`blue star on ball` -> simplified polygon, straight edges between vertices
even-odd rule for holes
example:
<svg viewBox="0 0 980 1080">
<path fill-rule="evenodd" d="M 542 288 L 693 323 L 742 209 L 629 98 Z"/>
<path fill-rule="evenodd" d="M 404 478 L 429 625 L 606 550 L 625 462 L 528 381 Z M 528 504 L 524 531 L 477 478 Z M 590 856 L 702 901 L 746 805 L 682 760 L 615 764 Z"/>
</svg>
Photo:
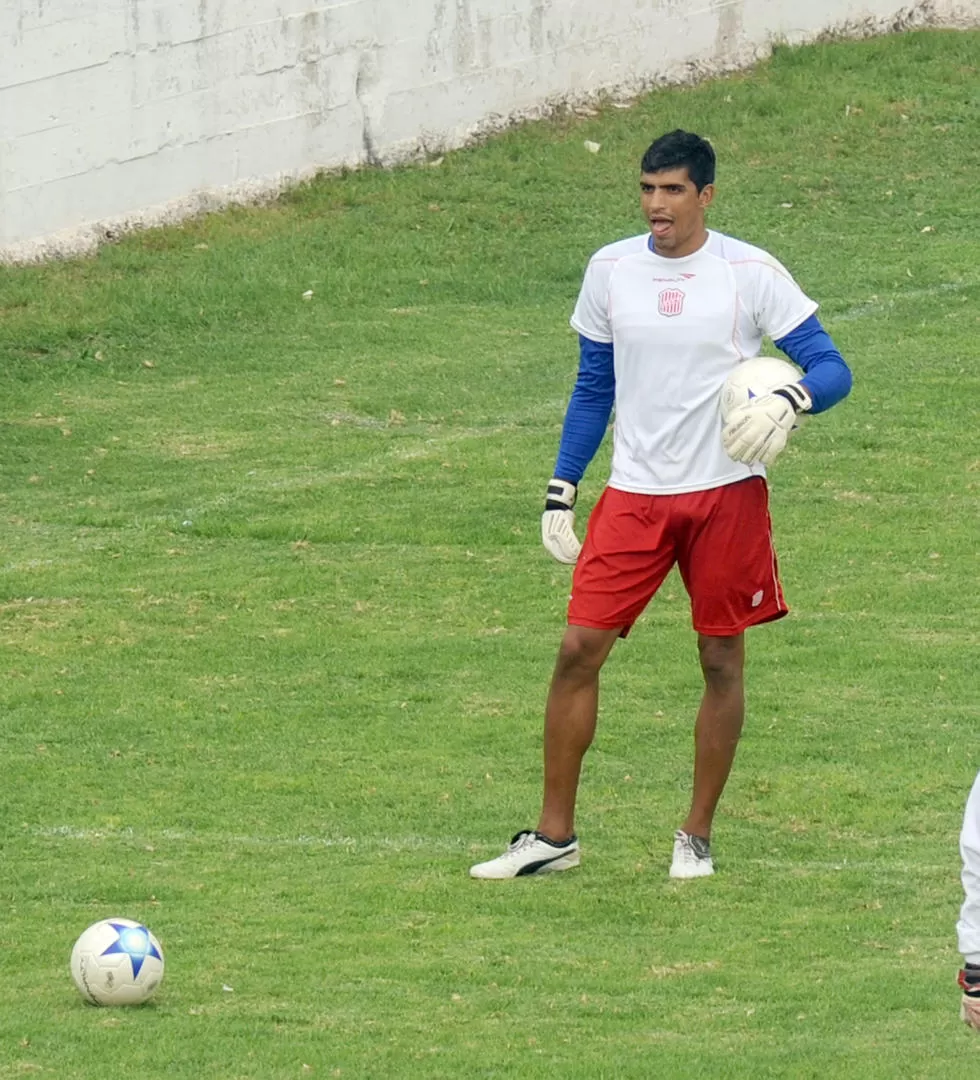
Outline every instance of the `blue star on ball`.
<svg viewBox="0 0 980 1080">
<path fill-rule="evenodd" d="M 121 953 L 125 954 L 130 958 L 134 980 L 138 975 L 147 956 L 162 960 L 162 956 L 153 943 L 146 928 L 142 926 L 132 927 L 117 923 L 109 922 L 118 935 L 117 940 L 104 950 L 102 955 Z"/>
</svg>

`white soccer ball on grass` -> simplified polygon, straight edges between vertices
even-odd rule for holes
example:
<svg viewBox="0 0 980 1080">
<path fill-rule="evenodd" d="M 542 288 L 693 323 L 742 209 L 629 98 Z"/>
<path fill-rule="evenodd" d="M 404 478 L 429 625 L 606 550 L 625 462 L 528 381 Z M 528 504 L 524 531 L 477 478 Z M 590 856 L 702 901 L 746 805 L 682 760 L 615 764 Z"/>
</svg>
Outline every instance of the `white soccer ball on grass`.
<svg viewBox="0 0 980 1080">
<path fill-rule="evenodd" d="M 84 999 L 91 1004 L 105 1006 L 142 1004 L 155 992 L 163 977 L 164 961 L 162 949 L 156 937 L 143 924 L 124 918 L 108 918 L 91 925 L 78 938 L 71 953 L 70 970 L 76 986 Z"/>
<path fill-rule="evenodd" d="M 759 356 L 741 361 L 727 378 L 721 392 L 720 406 L 723 425 L 727 425 L 737 410 L 748 405 L 755 399 L 771 392 L 779 387 L 798 382 L 802 375 L 801 370 L 787 360 L 777 357 Z M 798 417 L 794 429 L 799 427 L 802 418 Z"/>
</svg>

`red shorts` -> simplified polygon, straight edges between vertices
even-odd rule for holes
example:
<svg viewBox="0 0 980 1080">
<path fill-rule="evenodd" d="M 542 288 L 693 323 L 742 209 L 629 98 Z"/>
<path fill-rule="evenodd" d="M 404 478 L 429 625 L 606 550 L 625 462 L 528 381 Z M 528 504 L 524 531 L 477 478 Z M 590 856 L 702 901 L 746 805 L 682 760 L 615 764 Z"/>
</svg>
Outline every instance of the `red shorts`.
<svg viewBox="0 0 980 1080">
<path fill-rule="evenodd" d="M 624 637 L 676 563 L 691 600 L 694 630 L 708 636 L 736 636 L 750 626 L 783 617 L 788 611 L 779 579 L 768 506 L 768 490 L 764 478 L 752 477 L 736 483 L 702 491 L 673 495 L 642 495 L 606 488 L 590 516 L 585 541 L 574 572 L 567 619 L 570 624 L 601 629 L 620 629 Z"/>
</svg>

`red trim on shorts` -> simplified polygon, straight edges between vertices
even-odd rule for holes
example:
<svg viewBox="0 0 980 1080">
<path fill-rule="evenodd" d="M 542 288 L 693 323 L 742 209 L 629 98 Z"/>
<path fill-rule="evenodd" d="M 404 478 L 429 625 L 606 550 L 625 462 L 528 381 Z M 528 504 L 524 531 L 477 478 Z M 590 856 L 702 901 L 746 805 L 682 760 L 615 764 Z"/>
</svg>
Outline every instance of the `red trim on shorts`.
<svg viewBox="0 0 980 1080">
<path fill-rule="evenodd" d="M 749 627 L 783 617 L 788 610 L 779 579 L 765 479 L 752 476 L 743 481 L 703 491 L 671 495 L 641 495 L 606 487 L 590 516 L 585 542 L 574 571 L 568 613 L 569 624 L 599 629 L 619 629 L 623 638 L 654 596 L 673 566 L 677 565 L 691 600 L 693 629 L 706 636 L 737 636 Z"/>
</svg>

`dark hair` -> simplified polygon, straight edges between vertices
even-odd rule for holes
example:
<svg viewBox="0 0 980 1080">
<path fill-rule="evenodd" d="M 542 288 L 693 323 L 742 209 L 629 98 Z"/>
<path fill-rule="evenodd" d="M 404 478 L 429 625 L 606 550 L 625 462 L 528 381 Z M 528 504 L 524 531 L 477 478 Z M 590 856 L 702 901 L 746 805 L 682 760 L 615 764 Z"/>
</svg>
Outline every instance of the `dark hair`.
<svg viewBox="0 0 980 1080">
<path fill-rule="evenodd" d="M 700 193 L 706 185 L 714 183 L 716 156 L 710 143 L 698 135 L 678 129 L 657 138 L 645 152 L 641 162 L 641 173 L 655 173 L 669 169 L 686 167 L 690 178 Z"/>
</svg>

